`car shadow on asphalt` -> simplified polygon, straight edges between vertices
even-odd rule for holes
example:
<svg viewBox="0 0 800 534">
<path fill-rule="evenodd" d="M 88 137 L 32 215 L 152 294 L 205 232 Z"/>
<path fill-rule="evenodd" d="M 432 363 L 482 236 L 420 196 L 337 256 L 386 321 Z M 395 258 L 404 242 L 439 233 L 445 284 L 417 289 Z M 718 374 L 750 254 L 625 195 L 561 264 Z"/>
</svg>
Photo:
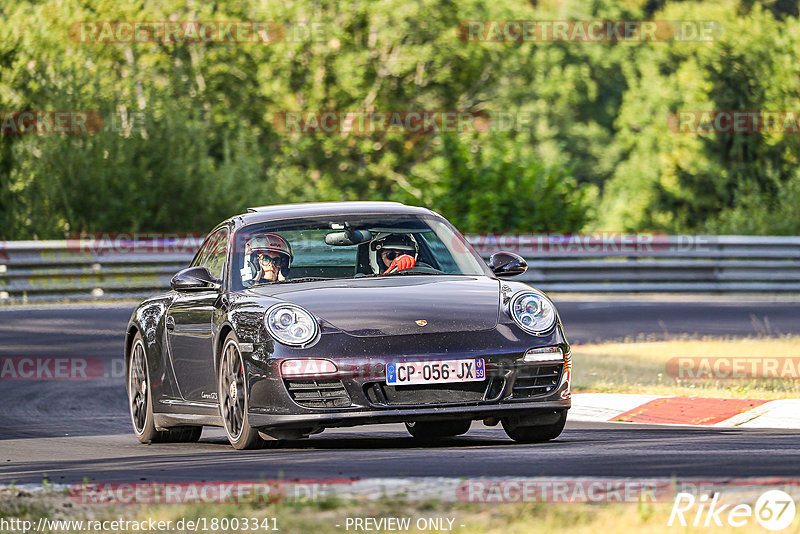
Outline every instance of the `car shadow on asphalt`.
<svg viewBox="0 0 800 534">
<path fill-rule="evenodd" d="M 457 448 L 480 447 L 515 446 L 532 446 L 563 445 L 574 441 L 563 435 L 556 440 L 544 443 L 532 444 L 518 444 L 501 434 L 492 437 L 476 435 L 472 436 L 468 435 L 434 440 L 421 440 L 411 437 L 402 437 L 388 433 L 379 437 L 374 434 L 338 433 L 325 436 L 316 435 L 306 439 L 280 440 L 277 444 L 272 446 L 268 445 L 264 450 L 285 450 L 294 449 L 317 450 L 352 449 L 373 450 L 384 449 Z M 228 440 L 224 437 L 202 437 L 200 444 L 218 445 L 230 447 Z"/>
<path fill-rule="evenodd" d="M 559 437 L 549 442 L 528 444 L 514 443 L 501 429 L 481 428 L 474 428 L 466 435 L 429 441 L 420 440 L 400 432 L 387 431 L 379 432 L 365 432 L 336 430 L 314 435 L 305 439 L 281 440 L 273 446 L 267 446 L 264 450 L 280 450 L 299 449 L 312 450 L 359 449 L 367 450 L 386 449 L 453 448 L 511 446 L 559 447 L 595 443 L 619 443 L 624 436 L 624 443 L 630 444 L 639 443 L 644 445 L 666 439 L 682 438 L 691 440 L 696 439 L 720 438 L 728 435 L 757 434 L 759 430 L 732 428 L 687 427 L 672 426 L 668 427 L 650 425 L 610 425 L 606 423 L 578 423 L 576 428 L 567 427 Z M 211 436 L 204 434 L 199 443 L 230 447 L 228 440 L 222 435 Z M 633 429 L 637 430 L 631 435 Z"/>
</svg>

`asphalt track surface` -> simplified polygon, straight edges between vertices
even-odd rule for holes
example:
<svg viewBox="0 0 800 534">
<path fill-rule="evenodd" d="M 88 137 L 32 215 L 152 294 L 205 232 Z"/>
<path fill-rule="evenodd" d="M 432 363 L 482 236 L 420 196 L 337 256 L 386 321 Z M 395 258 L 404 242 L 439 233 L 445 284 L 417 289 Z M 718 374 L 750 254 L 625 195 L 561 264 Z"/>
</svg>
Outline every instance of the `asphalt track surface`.
<svg viewBox="0 0 800 534">
<path fill-rule="evenodd" d="M 123 334 L 133 303 L 96 306 L 0 307 L 0 357 L 78 356 L 103 360 L 108 376 L 91 380 L 0 380 L 0 484 L 40 483 L 44 478 L 54 482 L 109 481 L 255 480 L 265 478 L 442 477 L 508 476 L 699 477 L 800 476 L 798 449 L 800 431 L 662 427 L 616 423 L 569 423 L 559 440 L 546 444 L 520 445 L 510 441 L 500 427 L 486 427 L 476 421 L 467 435 L 424 448 L 409 438 L 402 424 L 328 430 L 307 440 L 283 442 L 278 449 L 244 452 L 232 450 L 219 429 L 206 429 L 199 444 L 139 445 L 131 433 L 123 380 L 114 361 L 121 359 Z M 659 339 L 680 336 L 754 336 L 768 334 L 800 334 L 800 303 L 725 300 L 705 302 L 653 301 L 593 301 L 557 301 L 569 340 L 574 344 L 627 339 Z"/>
</svg>

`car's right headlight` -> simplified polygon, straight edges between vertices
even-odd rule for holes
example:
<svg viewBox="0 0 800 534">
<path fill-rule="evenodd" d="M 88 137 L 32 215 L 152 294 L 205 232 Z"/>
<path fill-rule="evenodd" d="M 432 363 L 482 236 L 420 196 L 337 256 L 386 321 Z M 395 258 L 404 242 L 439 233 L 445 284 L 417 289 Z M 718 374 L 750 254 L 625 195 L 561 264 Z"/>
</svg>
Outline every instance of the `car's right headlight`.
<svg viewBox="0 0 800 534">
<path fill-rule="evenodd" d="M 525 331 L 535 335 L 540 335 L 545 333 L 552 329 L 556 321 L 556 313 L 555 308 L 551 301 L 543 295 L 533 292 L 523 292 L 514 296 L 509 303 L 508 312 L 517 325 Z"/>
<path fill-rule="evenodd" d="M 315 340 L 319 332 L 319 326 L 315 318 L 307 311 L 298 305 L 286 303 L 274 305 L 267 310 L 264 319 L 265 325 L 269 333 L 278 341 L 284 344 L 297 347 L 303 347 Z"/>
</svg>

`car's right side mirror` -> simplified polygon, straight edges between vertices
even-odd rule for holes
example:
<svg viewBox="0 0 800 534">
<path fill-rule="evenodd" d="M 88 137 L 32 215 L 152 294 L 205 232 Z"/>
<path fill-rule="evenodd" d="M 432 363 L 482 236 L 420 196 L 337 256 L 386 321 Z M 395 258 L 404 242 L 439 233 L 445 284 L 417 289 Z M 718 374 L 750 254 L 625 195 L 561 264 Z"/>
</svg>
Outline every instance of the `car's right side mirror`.
<svg viewBox="0 0 800 534">
<path fill-rule="evenodd" d="M 170 284 L 173 290 L 178 291 L 191 291 L 214 290 L 219 290 L 221 286 L 220 280 L 214 278 L 206 267 L 197 266 L 185 269 L 177 273 L 172 279 Z"/>
<path fill-rule="evenodd" d="M 501 251 L 492 255 L 489 262 L 489 267 L 496 276 L 501 277 L 512 277 L 522 274 L 526 271 L 528 266 L 526 261 L 520 256 L 510 252 Z"/>
</svg>

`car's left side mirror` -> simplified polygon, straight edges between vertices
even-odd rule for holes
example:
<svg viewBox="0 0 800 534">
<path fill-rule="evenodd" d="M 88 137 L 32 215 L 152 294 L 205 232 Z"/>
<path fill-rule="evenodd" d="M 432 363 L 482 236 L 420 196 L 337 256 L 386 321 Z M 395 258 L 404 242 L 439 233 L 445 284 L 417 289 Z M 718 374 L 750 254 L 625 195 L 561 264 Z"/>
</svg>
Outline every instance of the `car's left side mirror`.
<svg viewBox="0 0 800 534">
<path fill-rule="evenodd" d="M 170 284 L 173 290 L 178 291 L 191 291 L 214 290 L 219 290 L 221 286 L 220 280 L 214 278 L 206 267 L 197 266 L 185 269 L 177 273 L 172 279 Z"/>
<path fill-rule="evenodd" d="M 489 267 L 496 276 L 501 277 L 512 277 L 522 274 L 526 271 L 528 266 L 526 261 L 520 256 L 514 253 L 501 251 L 492 255 L 489 262 Z"/>
</svg>

